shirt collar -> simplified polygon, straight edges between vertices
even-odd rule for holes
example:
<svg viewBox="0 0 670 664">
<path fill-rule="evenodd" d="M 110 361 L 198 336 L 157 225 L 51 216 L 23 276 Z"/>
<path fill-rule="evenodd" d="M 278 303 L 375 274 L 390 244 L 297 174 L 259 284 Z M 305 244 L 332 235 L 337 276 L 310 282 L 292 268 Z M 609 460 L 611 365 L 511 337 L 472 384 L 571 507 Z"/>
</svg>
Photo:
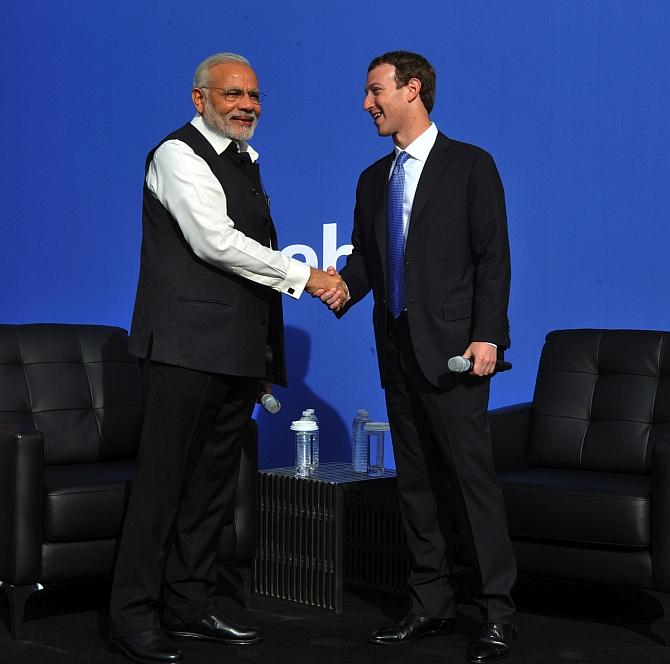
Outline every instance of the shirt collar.
<svg viewBox="0 0 670 664">
<path fill-rule="evenodd" d="M 201 132 L 219 155 L 229 146 L 232 141 L 228 138 L 222 136 L 208 127 L 205 123 L 201 115 L 197 114 L 191 121 L 191 124 Z M 240 152 L 247 152 L 254 163 L 260 156 L 246 141 L 238 141 L 239 148 Z"/>
<path fill-rule="evenodd" d="M 413 158 L 425 162 L 429 154 L 435 143 L 438 134 L 438 130 L 434 122 L 428 128 L 406 147 L 404 151 L 408 153 Z M 395 149 L 395 159 L 402 150 L 396 146 Z"/>
</svg>

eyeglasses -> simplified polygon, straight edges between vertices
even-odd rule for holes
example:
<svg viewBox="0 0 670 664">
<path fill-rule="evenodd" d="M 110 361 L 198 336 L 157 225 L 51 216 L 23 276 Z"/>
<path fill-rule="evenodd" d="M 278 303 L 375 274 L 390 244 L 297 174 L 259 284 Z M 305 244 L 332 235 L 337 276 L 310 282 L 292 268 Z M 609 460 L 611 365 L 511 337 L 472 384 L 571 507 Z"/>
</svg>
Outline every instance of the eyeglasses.
<svg viewBox="0 0 670 664">
<path fill-rule="evenodd" d="M 246 93 L 252 103 L 260 106 L 265 95 L 258 90 L 252 90 L 246 91 L 236 88 L 223 88 L 208 86 L 199 86 L 203 89 L 210 89 L 218 91 L 225 100 L 229 102 L 239 102 Z"/>
</svg>

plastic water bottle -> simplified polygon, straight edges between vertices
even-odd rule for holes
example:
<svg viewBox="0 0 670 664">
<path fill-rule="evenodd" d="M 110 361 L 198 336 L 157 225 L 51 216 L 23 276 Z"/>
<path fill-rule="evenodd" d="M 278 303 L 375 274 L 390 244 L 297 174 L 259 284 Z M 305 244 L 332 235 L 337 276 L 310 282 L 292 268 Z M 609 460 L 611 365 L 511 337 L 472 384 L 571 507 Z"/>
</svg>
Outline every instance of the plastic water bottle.
<svg viewBox="0 0 670 664">
<path fill-rule="evenodd" d="M 352 423 L 352 465 L 354 472 L 367 473 L 369 456 L 367 435 L 364 430 L 364 425 L 369 419 L 368 411 L 364 409 L 359 409 Z"/>
<path fill-rule="evenodd" d="M 312 447 L 312 460 L 314 469 L 318 468 L 319 462 L 319 421 L 314 408 L 309 408 L 304 410 L 300 419 L 304 421 L 312 421 L 316 423 L 317 429 L 313 436 Z"/>
<path fill-rule="evenodd" d="M 304 421 L 312 421 L 316 423 L 317 429 L 313 436 L 312 449 L 312 457 L 314 469 L 318 468 L 319 462 L 319 421 L 314 408 L 309 408 L 304 410 L 300 419 Z"/>
<path fill-rule="evenodd" d="M 370 476 L 382 476 L 384 473 L 384 462 L 385 432 L 390 430 L 389 424 L 385 422 L 367 422 L 364 426 L 366 441 L 366 446 L 368 449 L 369 459 L 367 471 Z"/>
<path fill-rule="evenodd" d="M 295 434 L 295 441 L 296 457 L 295 466 L 296 474 L 303 477 L 311 476 L 318 465 L 318 425 L 312 420 L 302 420 L 292 421 L 291 429 Z"/>
</svg>

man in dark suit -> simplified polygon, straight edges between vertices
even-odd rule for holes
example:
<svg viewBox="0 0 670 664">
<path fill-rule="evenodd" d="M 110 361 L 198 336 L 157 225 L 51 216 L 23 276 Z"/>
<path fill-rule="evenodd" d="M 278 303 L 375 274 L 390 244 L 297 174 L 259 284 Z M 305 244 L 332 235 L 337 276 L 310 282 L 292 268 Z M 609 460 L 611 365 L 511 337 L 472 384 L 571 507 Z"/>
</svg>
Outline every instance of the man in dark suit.
<svg viewBox="0 0 670 664">
<path fill-rule="evenodd" d="M 136 471 L 117 559 L 110 604 L 110 650 L 137 662 L 179 662 L 184 658 L 166 635 L 244 646 L 260 641 L 260 630 L 233 623 L 224 616 L 222 599 L 217 592 L 217 546 L 225 520 L 230 517 L 241 453 L 241 436 L 262 388 L 268 391 L 270 383 L 285 384 L 281 294 L 299 298 L 302 292 L 326 289 L 335 297 L 342 280 L 279 253 L 277 238 L 257 166 L 258 155 L 249 144 L 260 115 L 262 97 L 255 72 L 244 57 L 224 52 L 205 59 L 196 70 L 191 97 L 197 113 L 193 120 L 165 138 L 147 156 L 143 200 L 141 267 L 130 337 L 130 351 L 143 360 L 146 382 L 145 414 Z"/>
<path fill-rule="evenodd" d="M 380 135 L 393 137 L 394 151 L 365 170 L 359 179 L 352 238 L 353 250 L 341 274 L 349 290 L 349 300 L 325 293 L 322 299 L 341 316 L 372 289 L 374 297 L 374 323 L 381 380 L 384 387 L 394 449 L 401 507 L 408 543 L 414 562 L 409 579 L 411 610 L 401 623 L 374 631 L 369 641 L 379 644 L 398 644 L 451 628 L 457 608 L 451 573 L 450 519 L 455 519 L 481 581 L 480 605 L 486 623 L 467 653 L 470 662 L 489 662 L 509 654 L 515 629 L 515 608 L 509 592 L 516 578 L 516 565 L 508 534 L 502 496 L 494 470 L 487 416 L 489 381 L 498 357 L 509 344 L 507 311 L 510 281 L 510 263 L 503 189 L 493 158 L 481 149 L 446 138 L 429 119 L 435 92 L 435 72 L 421 55 L 399 51 L 377 57 L 369 65 L 364 104 Z M 456 376 L 448 371 L 448 359 L 456 355 L 470 356 L 474 365 L 470 375 Z M 445 523 L 443 508 L 450 510 Z"/>
</svg>

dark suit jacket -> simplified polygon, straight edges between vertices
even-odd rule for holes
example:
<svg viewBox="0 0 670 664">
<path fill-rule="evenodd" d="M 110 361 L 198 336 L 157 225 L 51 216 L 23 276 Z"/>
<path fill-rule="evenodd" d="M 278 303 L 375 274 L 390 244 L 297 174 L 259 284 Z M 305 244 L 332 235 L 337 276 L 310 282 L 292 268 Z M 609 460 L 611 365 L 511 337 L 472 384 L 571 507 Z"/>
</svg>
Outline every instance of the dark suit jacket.
<svg viewBox="0 0 670 664">
<path fill-rule="evenodd" d="M 440 133 L 423 169 L 416 191 L 408 231 L 405 253 L 405 276 L 407 315 L 412 342 L 420 368 L 430 383 L 441 386 L 453 380 L 447 369 L 448 358 L 463 352 L 472 340 L 496 343 L 501 351 L 509 346 L 509 325 L 507 315 L 510 281 L 510 258 L 503 187 L 493 158 L 480 148 L 452 140 Z M 382 386 L 385 382 L 386 332 L 388 319 L 386 305 L 386 190 L 393 156 L 392 152 L 362 172 L 358 183 L 352 240 L 353 251 L 341 273 L 349 288 L 351 298 L 341 315 L 372 290 L 375 303 L 373 316 Z"/>
</svg>

